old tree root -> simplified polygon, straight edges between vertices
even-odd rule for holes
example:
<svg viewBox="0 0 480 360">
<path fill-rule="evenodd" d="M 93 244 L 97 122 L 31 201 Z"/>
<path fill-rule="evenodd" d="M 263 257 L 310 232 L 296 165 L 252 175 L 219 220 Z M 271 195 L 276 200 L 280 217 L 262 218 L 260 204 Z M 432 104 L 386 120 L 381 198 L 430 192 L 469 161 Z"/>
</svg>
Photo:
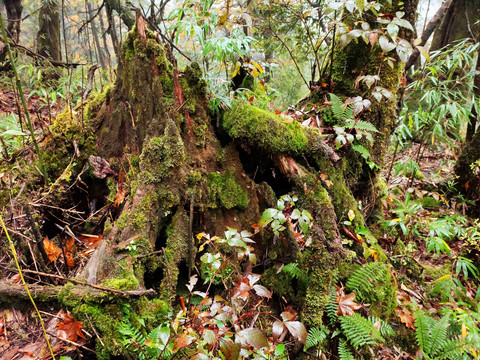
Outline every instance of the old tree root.
<svg viewBox="0 0 480 360">
<path fill-rule="evenodd" d="M 50 173 L 57 180 L 46 194 L 35 195 L 45 205 L 36 207 L 38 216 L 44 223 L 42 231 L 59 232 L 47 224 L 55 221 L 46 210 L 61 202 L 65 209 L 73 188 L 88 185 L 87 192 L 91 198 L 95 187 L 98 199 L 109 198 L 112 203 L 121 189 L 125 198 L 110 204 L 101 204 L 111 213 L 73 225 L 67 211 L 55 213 L 55 218 L 69 224 L 75 234 L 104 234 L 101 243 L 71 284 L 52 286 L 30 285 L 38 301 L 49 301 L 55 298 L 81 320 L 87 315 L 105 340 L 96 348 L 112 355 L 119 355 L 125 351 L 115 339 L 126 306 L 157 321 L 165 317 L 178 289 L 184 290 L 188 275 L 198 263 L 195 235 L 201 232 L 221 236 L 227 227 L 243 230 L 258 222 L 264 209 L 276 205 L 276 199 L 285 194 L 298 194 L 300 206 L 311 213 L 313 220 L 307 235 L 312 242 L 302 251 L 293 236 L 286 236 L 285 241 L 274 243 L 266 230 L 255 235 L 257 257 L 265 259 L 264 280 L 271 289 L 289 289 L 280 294 L 297 306 L 306 325 L 320 326 L 335 276 L 340 275 L 353 252 L 343 247 L 337 223 L 350 210 L 355 211 L 354 225 L 363 225 L 363 218 L 344 179 L 345 165 L 336 157 L 336 162 L 326 161 L 332 154 L 319 131 L 302 127 L 298 122 L 289 123 L 280 117 L 247 104 L 236 105 L 224 114 L 219 129 L 208 115 L 206 87 L 199 66 L 193 63 L 180 73 L 169 47 L 162 44 L 141 22 L 129 33 L 123 45 L 115 84 L 87 102 L 81 127 L 80 115 L 72 118 L 69 111 L 58 117 L 52 130 L 59 140 L 55 145 L 44 145 Z M 296 262 L 311 281 L 296 290 L 289 284 L 279 284 L 274 260 L 281 263 Z M 0 297 L 25 297 L 21 286 L 3 284 L 0 288 Z M 105 160 L 103 169 L 87 169 L 88 158 L 92 155 Z M 318 177 L 320 171 L 327 173 L 334 186 L 326 187 Z M 377 247 L 374 237 L 366 235 L 367 244 Z M 62 163 L 58 158 L 67 158 L 66 153 L 76 160 Z M 144 297 L 153 293 L 156 299 Z M 355 251 L 363 251 L 361 245 Z"/>
</svg>

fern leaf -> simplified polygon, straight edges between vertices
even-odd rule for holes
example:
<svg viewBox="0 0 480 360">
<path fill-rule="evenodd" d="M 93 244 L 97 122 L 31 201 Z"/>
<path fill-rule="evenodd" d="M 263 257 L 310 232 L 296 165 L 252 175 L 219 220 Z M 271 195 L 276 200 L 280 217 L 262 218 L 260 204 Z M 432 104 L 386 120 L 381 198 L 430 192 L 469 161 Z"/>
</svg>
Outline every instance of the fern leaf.
<svg viewBox="0 0 480 360">
<path fill-rule="evenodd" d="M 371 156 L 370 152 L 364 147 L 361 145 L 352 145 L 352 149 L 356 151 L 361 154 L 361 155 L 364 159 L 368 160 Z"/>
<path fill-rule="evenodd" d="M 306 339 L 306 344 L 304 348 L 304 352 L 310 348 L 318 345 L 324 341 L 329 333 L 329 331 L 326 327 L 322 325 L 321 328 L 315 327 L 310 328 Z"/>
<path fill-rule="evenodd" d="M 393 337 L 395 334 L 393 329 L 388 323 L 381 319 L 376 317 L 368 317 L 369 321 L 373 324 L 380 322 L 380 333 L 382 336 L 386 336 Z"/>
<path fill-rule="evenodd" d="M 436 321 L 434 326 L 432 327 L 430 337 L 430 341 L 426 344 L 425 351 L 429 356 L 433 357 L 441 351 L 444 344 L 447 339 L 446 335 L 449 324 L 449 319 L 448 315 L 443 317 L 438 321 Z"/>
<path fill-rule="evenodd" d="M 332 286 L 329 298 L 329 300 L 325 308 L 328 317 L 330 321 L 330 324 L 334 324 L 337 320 L 338 316 L 338 304 L 336 301 L 336 294 L 335 287 Z"/>
<path fill-rule="evenodd" d="M 338 351 L 340 360 L 355 360 L 352 353 L 351 352 L 347 345 L 346 341 L 343 341 L 339 343 L 338 347 Z"/>
<path fill-rule="evenodd" d="M 425 349 L 428 348 L 428 344 L 430 339 L 430 335 L 429 316 L 425 314 L 422 310 L 417 310 L 414 314 L 415 319 L 416 335 L 417 344 L 420 348 L 423 353 L 426 353 Z"/>
<path fill-rule="evenodd" d="M 356 292 L 360 299 L 368 299 L 368 295 L 374 292 L 376 282 L 384 282 L 387 275 L 387 265 L 383 263 L 373 262 L 362 266 L 353 273 L 350 277 L 346 284 L 346 289 L 352 292 Z"/>
<path fill-rule="evenodd" d="M 451 360 L 461 359 L 464 352 L 464 348 L 465 342 L 458 337 L 454 337 L 456 338 L 446 339 L 442 347 L 441 351 L 436 357 L 436 359 L 440 360 L 453 359 Z"/>
<path fill-rule="evenodd" d="M 282 272 L 284 272 L 290 275 L 294 278 L 296 278 L 298 279 L 303 276 L 303 274 L 302 270 L 298 268 L 298 264 L 296 263 L 290 263 L 282 267 Z"/>
<path fill-rule="evenodd" d="M 371 123 L 366 121 L 360 120 L 357 121 L 353 120 L 347 120 L 346 123 L 345 127 L 350 128 L 354 128 L 358 130 L 370 132 L 379 132 L 377 128 Z"/>
<path fill-rule="evenodd" d="M 377 340 L 384 342 L 384 340 L 381 336 L 379 332 L 368 319 L 364 318 L 359 314 L 355 313 L 350 316 L 344 316 L 340 317 L 341 328 L 343 333 L 356 350 L 357 349 L 370 345 L 373 345 L 377 343 Z M 375 330 L 377 333 L 374 337 Z"/>
</svg>

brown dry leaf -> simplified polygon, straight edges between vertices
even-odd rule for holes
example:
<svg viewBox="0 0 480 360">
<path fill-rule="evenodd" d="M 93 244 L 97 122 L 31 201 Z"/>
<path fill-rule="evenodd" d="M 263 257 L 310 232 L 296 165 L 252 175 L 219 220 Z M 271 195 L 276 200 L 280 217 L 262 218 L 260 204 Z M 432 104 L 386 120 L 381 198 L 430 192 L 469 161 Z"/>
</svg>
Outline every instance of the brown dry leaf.
<svg viewBox="0 0 480 360">
<path fill-rule="evenodd" d="M 120 188 L 117 192 L 115 196 L 115 199 L 113 205 L 114 207 L 118 207 L 120 205 L 124 202 L 125 196 L 127 192 L 127 191 Z"/>
<path fill-rule="evenodd" d="M 75 266 L 74 262 L 73 255 L 72 251 L 75 243 L 75 241 L 73 237 L 70 237 L 67 241 L 66 243 L 65 250 L 66 263 L 69 267 L 73 267 Z"/>
<path fill-rule="evenodd" d="M 344 289 L 343 287 L 337 289 L 337 295 L 336 300 L 339 306 L 338 309 L 338 314 L 339 314 L 343 316 L 349 315 L 353 315 L 354 311 L 359 309 L 363 306 L 353 301 L 357 293 L 353 293 L 346 295 L 345 296 Z"/>
<path fill-rule="evenodd" d="M 9 280 L 11 283 L 16 284 L 21 284 L 21 279 L 20 274 L 16 274 L 12 276 Z"/>
<path fill-rule="evenodd" d="M 61 249 L 56 246 L 53 242 L 53 240 L 49 242 L 48 238 L 44 238 L 43 242 L 45 251 L 48 257 L 50 262 L 55 262 L 58 258 L 58 256 L 62 253 Z"/>
<path fill-rule="evenodd" d="M 80 321 L 75 321 L 72 315 L 68 312 L 66 313 L 60 313 L 59 316 L 64 320 L 57 324 L 57 336 L 61 338 L 76 342 L 79 336 L 85 340 L 82 330 L 83 325 Z"/>
<path fill-rule="evenodd" d="M 117 173 L 111 169 L 109 164 L 107 160 L 104 159 L 99 156 L 90 155 L 89 158 L 89 162 L 92 167 L 93 167 L 94 171 L 94 176 L 98 178 L 103 179 L 109 174 L 113 175 L 117 175 Z"/>
<path fill-rule="evenodd" d="M 396 306 L 395 311 L 397 315 L 401 320 L 401 322 L 405 324 L 408 328 L 410 328 L 414 330 L 416 329 L 414 325 L 415 319 L 414 317 L 408 309 L 404 308 L 397 307 Z"/>
</svg>

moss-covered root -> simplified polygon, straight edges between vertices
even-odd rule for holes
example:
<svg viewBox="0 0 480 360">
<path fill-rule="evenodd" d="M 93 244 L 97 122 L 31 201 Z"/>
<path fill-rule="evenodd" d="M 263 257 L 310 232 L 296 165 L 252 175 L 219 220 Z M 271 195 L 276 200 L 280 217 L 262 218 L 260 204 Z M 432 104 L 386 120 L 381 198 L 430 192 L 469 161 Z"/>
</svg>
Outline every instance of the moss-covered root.
<svg viewBox="0 0 480 360">
<path fill-rule="evenodd" d="M 223 125 L 224 129 L 232 138 L 242 140 L 254 147 L 258 148 L 271 155 L 284 154 L 299 155 L 306 151 L 308 147 L 308 139 L 300 123 L 296 122 L 288 122 L 289 120 L 269 112 L 247 104 L 241 104 L 227 111 L 224 116 Z"/>
</svg>

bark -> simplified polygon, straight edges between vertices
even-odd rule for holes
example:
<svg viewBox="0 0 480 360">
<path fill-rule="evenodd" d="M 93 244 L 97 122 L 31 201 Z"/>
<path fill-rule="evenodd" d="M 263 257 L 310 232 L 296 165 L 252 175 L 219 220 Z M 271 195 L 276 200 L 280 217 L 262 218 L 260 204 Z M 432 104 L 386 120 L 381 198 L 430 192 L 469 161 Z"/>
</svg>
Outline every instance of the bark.
<svg viewBox="0 0 480 360">
<path fill-rule="evenodd" d="M 433 51 L 441 48 L 457 40 L 467 38 L 471 38 L 475 40 L 479 39 L 480 31 L 480 25 L 477 21 L 480 15 L 480 8 L 477 0 L 453 0 L 445 12 L 437 30 L 435 31 L 430 50 Z"/>
<path fill-rule="evenodd" d="M 37 52 L 41 55 L 49 59 L 57 61 L 61 61 L 62 59 L 61 49 L 60 30 L 59 3 L 54 0 L 50 0 L 48 1 L 44 1 L 39 13 L 39 29 L 37 33 Z"/>
<path fill-rule="evenodd" d="M 384 62 L 385 55 L 377 45 L 372 50 L 370 46 L 359 40 L 358 44 L 351 41 L 344 49 L 337 48 L 334 55 L 331 77 L 334 85 L 333 92 L 342 98 L 357 96 L 368 98 L 372 101 L 371 107 L 362 113 L 361 119 L 372 123 L 379 131 L 373 135 L 373 144 L 367 146 L 371 156 L 371 160 L 381 168 L 384 168 L 384 159 L 397 118 L 397 93 L 404 69 L 404 65 L 393 51 L 387 56 L 394 56 L 397 60 L 392 68 Z M 346 157 L 348 176 L 346 173 L 346 178 L 355 197 L 361 199 L 362 203 L 372 207 L 377 197 L 376 185 L 378 178 L 378 170 L 372 170 L 362 158 L 356 156 L 353 152 L 349 152 Z M 360 74 L 371 75 L 379 74 L 380 79 L 375 85 L 385 88 L 395 96 L 391 99 L 383 98 L 379 102 L 367 95 L 372 91 L 364 85 L 356 86 L 355 81 Z M 386 0 L 383 4 L 385 8 L 384 12 L 394 13 L 400 9 L 405 12 L 404 18 L 413 24 L 415 20 L 415 12 L 418 1 L 405 2 L 405 8 L 401 8 L 403 3 L 395 1 L 390 6 Z M 410 31 L 403 28 L 398 36 L 411 42 L 415 35 Z M 320 81 L 330 83 L 330 79 L 324 79 Z"/>
<path fill-rule="evenodd" d="M 20 28 L 23 8 L 21 0 L 5 0 L 4 2 L 7 14 L 7 28 L 6 26 L 7 36 L 10 37 L 17 44 L 20 37 Z M 4 62 L 7 52 L 5 44 L 5 39 L 0 39 L 0 62 Z"/>
</svg>

